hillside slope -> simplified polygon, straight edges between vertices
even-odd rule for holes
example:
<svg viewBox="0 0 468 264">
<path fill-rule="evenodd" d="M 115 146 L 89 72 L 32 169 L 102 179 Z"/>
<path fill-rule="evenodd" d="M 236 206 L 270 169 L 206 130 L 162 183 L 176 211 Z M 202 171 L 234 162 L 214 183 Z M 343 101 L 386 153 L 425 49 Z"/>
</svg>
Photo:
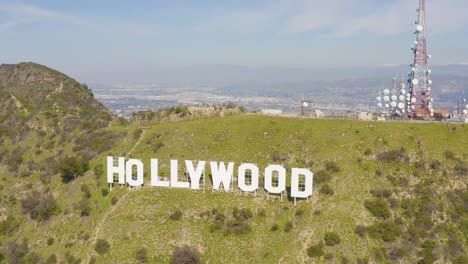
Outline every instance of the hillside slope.
<svg viewBox="0 0 468 264">
<path fill-rule="evenodd" d="M 391 122 L 387 123 L 334 120 L 297 119 L 249 115 L 240 115 L 161 124 L 129 125 L 118 121 L 93 99 L 88 90 L 71 80 L 65 79 L 64 95 L 47 103 L 31 95 L 23 95 L 22 89 L 37 89 L 45 94 L 48 88 L 40 83 L 59 84 L 63 75 L 36 65 L 27 65 L 26 72 L 32 67 L 42 76 L 24 87 L 21 77 L 11 83 L 11 77 L 1 79 L 6 100 L 0 101 L 2 109 L 11 109 L 8 115 L 3 115 L 0 124 L 0 263 L 137 263 L 145 259 L 150 263 L 170 263 L 174 248 L 187 245 L 199 252 L 204 263 L 467 263 L 468 218 L 467 163 L 468 157 L 468 126 L 460 124 Z M 314 193 L 310 201 L 300 200 L 295 208 L 292 200 L 269 196 L 260 188 L 256 195 L 241 193 L 237 188 L 232 192 L 214 192 L 208 179 L 205 192 L 179 189 L 149 188 L 149 158 L 158 158 L 160 174 L 168 177 L 170 159 L 187 160 L 227 161 L 256 163 L 261 170 L 270 164 L 283 164 L 286 168 L 303 167 L 314 171 Z M 106 182 L 106 155 L 140 159 L 145 163 L 145 185 L 141 188 L 115 187 L 110 191 Z M 64 98 L 75 93 L 86 100 Z M 9 76 L 22 76 L 26 73 L 14 73 L 8 68 Z M 62 106 L 56 111 L 48 110 L 55 105 Z"/>
</svg>

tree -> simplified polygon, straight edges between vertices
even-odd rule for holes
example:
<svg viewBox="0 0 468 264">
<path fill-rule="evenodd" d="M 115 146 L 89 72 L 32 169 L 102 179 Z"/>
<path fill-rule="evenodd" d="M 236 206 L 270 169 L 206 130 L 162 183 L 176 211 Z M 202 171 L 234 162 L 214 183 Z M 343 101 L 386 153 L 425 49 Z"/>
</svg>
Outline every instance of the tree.
<svg viewBox="0 0 468 264">
<path fill-rule="evenodd" d="M 89 170 L 89 166 L 88 161 L 86 158 L 82 157 L 79 158 L 67 156 L 60 161 L 59 170 L 62 175 L 62 182 L 67 183 L 73 180 L 74 180 L 88 170 Z"/>
</svg>

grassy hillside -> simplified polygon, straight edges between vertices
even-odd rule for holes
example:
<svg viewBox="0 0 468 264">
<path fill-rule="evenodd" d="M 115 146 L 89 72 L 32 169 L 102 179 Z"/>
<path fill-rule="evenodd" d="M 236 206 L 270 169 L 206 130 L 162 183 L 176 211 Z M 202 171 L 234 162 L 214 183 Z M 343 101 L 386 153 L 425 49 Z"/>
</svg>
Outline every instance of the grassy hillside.
<svg viewBox="0 0 468 264">
<path fill-rule="evenodd" d="M 89 172 L 68 183 L 63 183 L 59 173 L 47 183 L 41 183 L 39 176 L 22 177 L 2 176 L 2 212 L 15 218 L 18 226 L 14 231 L 0 236 L 5 256 L 13 240 L 19 248 L 23 238 L 27 238 L 28 257 L 33 252 L 45 259 L 54 254 L 58 260 L 104 263 L 136 263 L 136 252 L 144 247 L 148 250 L 147 257 L 149 263 L 169 263 L 175 247 L 185 245 L 196 249 L 206 263 L 335 263 L 400 262 L 446 263 L 466 260 L 468 225 L 467 209 L 468 195 L 467 188 L 468 126 L 462 125 L 403 123 L 383 123 L 337 120 L 311 120 L 279 118 L 251 115 L 243 115 L 203 120 L 135 127 L 112 126 L 114 133 L 126 131 L 126 135 L 112 141 L 113 147 L 91 160 Z M 295 208 L 292 202 L 269 197 L 261 190 L 256 196 L 239 193 L 212 192 L 209 185 L 206 192 L 148 187 L 150 175 L 146 175 L 146 185 L 143 189 L 114 188 L 108 195 L 104 172 L 100 167 L 105 164 L 105 155 L 124 156 L 142 159 L 147 167 L 151 158 L 160 158 L 160 170 L 163 175 L 169 175 L 169 159 L 198 159 L 218 161 L 255 162 L 261 169 L 270 164 L 280 163 L 287 167 L 308 167 L 315 173 L 314 194 L 310 202 L 300 201 Z M 58 210 L 46 220 L 38 221 L 25 214 L 20 201 L 29 191 L 49 188 L 57 203 Z M 99 253 L 94 248 L 101 238 L 109 243 L 108 251 Z M 88 214 L 83 214 L 82 200 L 89 206 Z"/>
<path fill-rule="evenodd" d="M 462 124 L 389 122 L 385 123 L 338 120 L 319 120 L 270 117 L 247 114 L 190 121 L 174 120 L 178 123 L 154 124 L 149 116 L 132 125 L 116 118 L 94 99 L 89 88 L 52 69 L 32 63 L 14 65 L 0 65 L 0 263 L 170 263 L 174 255 L 197 252 L 204 263 L 467 263 L 468 215 L 468 126 Z M 169 176 L 169 159 L 192 160 L 255 162 L 261 170 L 269 164 L 283 164 L 286 168 L 305 167 L 314 172 L 314 193 L 310 201 L 301 200 L 295 207 L 292 201 L 269 197 L 262 189 L 255 195 L 242 193 L 236 189 L 232 192 L 213 192 L 208 180 L 206 192 L 149 187 L 149 158 L 159 158 L 161 175 Z M 114 187 L 111 192 L 106 182 L 105 160 L 107 155 L 141 159 L 145 162 L 145 184 L 143 188 Z"/>
</svg>

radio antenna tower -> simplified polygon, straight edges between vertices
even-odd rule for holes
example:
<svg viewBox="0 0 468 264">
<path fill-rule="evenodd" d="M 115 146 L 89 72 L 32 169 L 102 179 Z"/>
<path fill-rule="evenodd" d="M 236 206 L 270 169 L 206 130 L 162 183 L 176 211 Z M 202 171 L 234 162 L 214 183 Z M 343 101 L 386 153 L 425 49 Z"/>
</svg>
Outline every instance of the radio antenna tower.
<svg viewBox="0 0 468 264">
<path fill-rule="evenodd" d="M 414 55 L 414 59 L 413 64 L 410 65 L 412 69 L 408 76 L 408 83 L 409 89 L 407 109 L 410 117 L 413 118 L 419 117 L 426 118 L 433 116 L 433 110 L 432 106 L 433 98 L 430 97 L 432 81 L 430 78 L 431 68 L 430 70 L 428 60 L 432 57 L 427 51 L 426 31 L 425 10 L 425 0 L 419 0 L 418 17 L 415 23 L 416 27 L 415 33 L 416 39 L 412 48 Z"/>
</svg>

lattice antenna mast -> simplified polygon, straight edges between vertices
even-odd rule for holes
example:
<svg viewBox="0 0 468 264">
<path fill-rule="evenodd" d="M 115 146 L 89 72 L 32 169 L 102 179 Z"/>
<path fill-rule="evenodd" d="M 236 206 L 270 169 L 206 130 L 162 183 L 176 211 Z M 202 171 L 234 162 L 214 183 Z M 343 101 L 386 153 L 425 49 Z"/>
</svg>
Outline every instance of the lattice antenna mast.
<svg viewBox="0 0 468 264">
<path fill-rule="evenodd" d="M 419 0 L 418 17 L 415 23 L 416 27 L 415 33 L 416 39 L 412 48 L 414 55 L 414 59 L 413 64 L 411 64 L 412 69 L 408 77 L 409 92 L 408 99 L 408 111 L 411 117 L 416 117 L 417 114 L 422 114 L 425 118 L 433 115 L 432 101 L 434 100 L 430 97 L 432 80 L 430 78 L 431 70 L 429 67 L 429 60 L 432 56 L 427 52 L 426 29 L 425 10 L 426 12 L 425 0 Z"/>
</svg>

